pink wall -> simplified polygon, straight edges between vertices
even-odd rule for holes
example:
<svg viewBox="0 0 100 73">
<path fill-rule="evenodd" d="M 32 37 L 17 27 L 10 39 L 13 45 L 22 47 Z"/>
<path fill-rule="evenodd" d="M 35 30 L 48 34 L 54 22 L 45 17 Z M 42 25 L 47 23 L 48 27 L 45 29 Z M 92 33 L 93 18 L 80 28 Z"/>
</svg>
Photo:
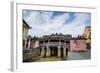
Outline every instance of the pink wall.
<svg viewBox="0 0 100 73">
<path fill-rule="evenodd" d="M 75 40 L 70 40 L 70 51 L 87 51 L 87 48 L 86 41 L 81 39 L 80 40 L 78 39 L 73 39 Z"/>
<path fill-rule="evenodd" d="M 35 48 L 39 47 L 39 41 L 31 41 L 31 48 Z"/>
</svg>

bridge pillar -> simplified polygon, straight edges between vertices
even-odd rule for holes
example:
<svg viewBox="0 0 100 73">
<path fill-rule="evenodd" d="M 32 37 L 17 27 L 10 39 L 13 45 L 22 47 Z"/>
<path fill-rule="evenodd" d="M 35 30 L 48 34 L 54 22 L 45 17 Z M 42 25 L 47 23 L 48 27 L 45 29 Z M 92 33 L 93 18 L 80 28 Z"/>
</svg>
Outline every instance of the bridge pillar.
<svg viewBox="0 0 100 73">
<path fill-rule="evenodd" d="M 28 49 L 30 49 L 30 46 L 31 42 L 29 38 L 28 45 Z"/>
<path fill-rule="evenodd" d="M 45 53 L 45 48 L 43 46 L 41 49 L 41 57 L 44 57 Z"/>
<path fill-rule="evenodd" d="M 27 39 L 25 39 L 24 44 L 25 42 L 24 47 L 24 48 L 28 48 L 26 47 L 27 43 Z"/>
<path fill-rule="evenodd" d="M 49 47 L 46 47 L 46 55 L 48 58 L 51 54 L 51 51 Z"/>
<path fill-rule="evenodd" d="M 66 55 L 66 47 L 63 47 L 63 56 L 65 59 Z"/>
<path fill-rule="evenodd" d="M 59 57 L 61 57 L 61 48 L 62 47 L 58 46 L 58 50 L 57 55 Z"/>
</svg>

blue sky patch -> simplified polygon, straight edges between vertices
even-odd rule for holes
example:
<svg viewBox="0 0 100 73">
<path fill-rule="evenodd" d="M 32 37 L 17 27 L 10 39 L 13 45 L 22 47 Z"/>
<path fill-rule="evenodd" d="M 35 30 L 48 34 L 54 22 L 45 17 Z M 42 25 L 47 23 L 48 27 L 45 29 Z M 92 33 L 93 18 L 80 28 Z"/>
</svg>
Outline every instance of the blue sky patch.
<svg viewBox="0 0 100 73">
<path fill-rule="evenodd" d="M 75 36 L 82 35 L 83 31 L 84 33 L 85 26 L 90 26 L 91 24 L 91 14 L 89 13 L 71 12 L 67 12 L 55 11 L 44 11 L 38 10 L 40 11 L 30 10 L 23 10 L 22 15 L 23 13 L 23 19 L 33 28 L 31 29 L 30 29 L 28 34 L 32 36 L 40 36 L 38 37 L 45 35 L 47 35 L 53 33 L 57 33 L 68 34 L 72 34 L 72 36 Z"/>
</svg>

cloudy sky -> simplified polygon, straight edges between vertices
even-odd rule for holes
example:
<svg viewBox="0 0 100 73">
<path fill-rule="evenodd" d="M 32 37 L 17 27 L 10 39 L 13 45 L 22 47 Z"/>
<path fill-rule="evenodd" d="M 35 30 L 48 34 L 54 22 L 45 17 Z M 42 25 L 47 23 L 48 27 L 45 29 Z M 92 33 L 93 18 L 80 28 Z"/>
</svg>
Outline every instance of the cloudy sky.
<svg viewBox="0 0 100 73">
<path fill-rule="evenodd" d="M 85 26 L 90 26 L 91 24 L 91 14 L 89 13 L 85 13 L 73 12 L 69 12 L 53 11 L 37 11 L 27 10 L 23 10 L 23 18 L 28 24 L 28 25 L 32 27 L 32 29 L 30 29 L 28 35 L 31 35 L 32 37 L 35 36 L 42 37 L 40 36 L 46 35 L 50 35 L 52 33 L 57 33 L 68 34 L 72 34 L 73 37 L 76 37 L 78 35 L 82 35 L 84 31 Z"/>
</svg>

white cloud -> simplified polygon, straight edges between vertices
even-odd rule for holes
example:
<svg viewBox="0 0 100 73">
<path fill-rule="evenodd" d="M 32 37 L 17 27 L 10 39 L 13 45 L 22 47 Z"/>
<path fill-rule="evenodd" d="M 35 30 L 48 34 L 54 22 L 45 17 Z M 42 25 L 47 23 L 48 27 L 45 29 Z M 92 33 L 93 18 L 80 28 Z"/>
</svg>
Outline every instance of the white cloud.
<svg viewBox="0 0 100 73">
<path fill-rule="evenodd" d="M 29 35 L 36 36 L 40 36 L 38 37 L 45 35 L 47 35 L 53 33 L 59 33 L 68 34 L 72 34 L 74 36 L 81 35 L 83 33 L 86 23 L 87 20 L 90 20 L 90 18 L 89 14 L 83 13 L 74 13 L 75 18 L 69 23 L 64 24 L 70 17 L 69 13 L 64 13 L 60 15 L 55 15 L 54 17 L 53 15 L 53 12 L 39 11 L 31 11 L 29 15 L 28 16 L 24 18 L 28 24 L 33 28 L 29 30 Z M 54 18 L 52 20 L 52 17 L 51 19 L 52 15 Z"/>
</svg>

